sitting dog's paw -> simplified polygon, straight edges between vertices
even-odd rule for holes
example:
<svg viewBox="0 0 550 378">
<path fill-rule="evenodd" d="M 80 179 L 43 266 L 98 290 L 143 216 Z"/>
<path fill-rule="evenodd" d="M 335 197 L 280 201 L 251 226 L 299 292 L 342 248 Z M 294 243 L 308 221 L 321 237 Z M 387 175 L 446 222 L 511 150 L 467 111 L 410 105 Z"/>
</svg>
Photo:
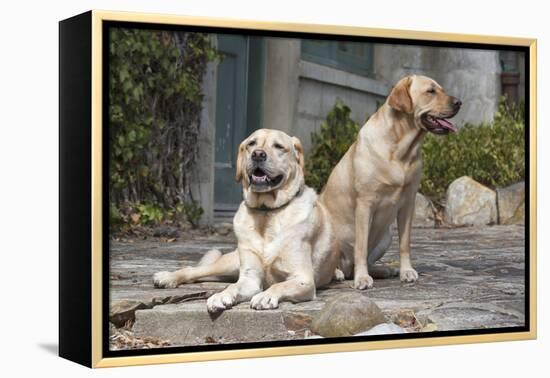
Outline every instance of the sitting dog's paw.
<svg viewBox="0 0 550 378">
<path fill-rule="evenodd" d="M 405 283 L 411 283 L 416 282 L 418 278 L 418 273 L 412 268 L 408 268 L 410 269 L 404 269 L 400 271 L 400 280 Z"/>
<path fill-rule="evenodd" d="M 366 274 L 364 275 L 356 275 L 354 279 L 354 288 L 360 290 L 369 289 L 373 287 L 373 279 L 370 275 Z"/>
<path fill-rule="evenodd" d="M 271 294 L 267 291 L 265 291 L 257 294 L 252 297 L 250 304 L 251 308 L 258 310 L 263 310 L 274 309 L 278 307 L 278 297 Z"/>
<path fill-rule="evenodd" d="M 155 273 L 153 276 L 153 283 L 156 288 L 175 288 L 178 286 L 178 282 L 177 277 L 175 273 L 166 271 L 162 271 L 162 272 Z"/>
<path fill-rule="evenodd" d="M 229 309 L 233 306 L 234 302 L 233 296 L 225 292 L 217 293 L 209 297 L 206 304 L 208 312 L 213 313 L 219 312 L 224 310 Z"/>
</svg>

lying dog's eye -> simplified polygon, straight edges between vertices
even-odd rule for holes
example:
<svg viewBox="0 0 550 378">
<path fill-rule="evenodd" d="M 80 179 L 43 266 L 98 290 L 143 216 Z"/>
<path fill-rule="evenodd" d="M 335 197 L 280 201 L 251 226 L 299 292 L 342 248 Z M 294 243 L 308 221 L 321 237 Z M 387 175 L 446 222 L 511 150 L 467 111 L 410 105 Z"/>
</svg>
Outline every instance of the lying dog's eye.
<svg viewBox="0 0 550 378">
<path fill-rule="evenodd" d="M 434 88 L 431 88 L 427 90 L 427 93 L 434 94 L 436 92 Z"/>
<path fill-rule="evenodd" d="M 275 148 L 280 150 L 284 150 L 285 149 L 284 146 L 283 146 L 280 144 L 276 143 L 272 146 Z"/>
<path fill-rule="evenodd" d="M 250 147 L 254 146 L 256 145 L 256 141 L 254 140 L 252 141 L 250 141 L 247 146 Z"/>
</svg>

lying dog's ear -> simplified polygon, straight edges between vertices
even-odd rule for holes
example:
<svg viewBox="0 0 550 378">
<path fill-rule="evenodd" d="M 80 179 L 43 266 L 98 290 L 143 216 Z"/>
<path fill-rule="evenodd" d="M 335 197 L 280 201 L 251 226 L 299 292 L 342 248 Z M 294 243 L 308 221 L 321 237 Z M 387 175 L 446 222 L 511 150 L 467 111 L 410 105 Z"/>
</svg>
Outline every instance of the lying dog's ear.
<svg viewBox="0 0 550 378">
<path fill-rule="evenodd" d="M 303 170 L 304 167 L 304 154 L 302 145 L 300 141 L 297 137 L 291 137 L 295 154 L 298 163 Z"/>
<path fill-rule="evenodd" d="M 412 80 L 410 76 L 408 76 L 398 82 L 391 92 L 388 98 L 388 105 L 395 110 L 407 113 L 413 113 L 413 106 L 411 97 L 409 92 Z"/>
<path fill-rule="evenodd" d="M 240 144 L 240 145 L 238 149 L 238 154 L 236 160 L 236 172 L 235 179 L 238 183 L 239 182 L 243 179 L 244 175 L 245 167 L 245 152 L 246 140 Z"/>
</svg>

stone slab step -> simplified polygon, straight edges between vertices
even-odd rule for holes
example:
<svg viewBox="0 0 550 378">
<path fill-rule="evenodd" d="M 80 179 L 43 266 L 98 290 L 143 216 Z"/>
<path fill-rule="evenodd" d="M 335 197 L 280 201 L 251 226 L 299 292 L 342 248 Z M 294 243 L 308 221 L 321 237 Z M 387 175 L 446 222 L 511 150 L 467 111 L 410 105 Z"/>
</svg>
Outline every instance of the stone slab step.
<svg viewBox="0 0 550 378">
<path fill-rule="evenodd" d="M 134 332 L 136 337 L 151 337 L 163 340 L 168 340 L 173 345 L 195 345 L 209 343 L 255 342 L 287 339 L 303 339 L 305 331 L 309 328 L 313 315 L 322 308 L 324 303 L 320 301 L 314 301 L 298 304 L 282 303 L 278 309 L 261 311 L 257 311 L 250 308 L 248 303 L 243 303 L 214 316 L 208 313 L 206 309 L 206 301 L 201 300 L 172 305 L 159 305 L 152 309 L 136 311 L 135 316 Z"/>
</svg>

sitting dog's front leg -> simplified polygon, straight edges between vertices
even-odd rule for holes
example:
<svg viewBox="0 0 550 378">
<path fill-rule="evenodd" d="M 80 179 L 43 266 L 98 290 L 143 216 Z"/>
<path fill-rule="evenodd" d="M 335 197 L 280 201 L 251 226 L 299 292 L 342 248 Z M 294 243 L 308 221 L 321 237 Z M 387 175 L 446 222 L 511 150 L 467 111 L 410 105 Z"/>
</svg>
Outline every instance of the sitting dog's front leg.
<svg viewBox="0 0 550 378">
<path fill-rule="evenodd" d="M 372 288 L 373 284 L 373 278 L 369 275 L 367 262 L 368 256 L 369 233 L 372 219 L 372 213 L 370 205 L 366 200 L 358 199 L 355 215 L 355 235 L 354 258 L 354 288 L 361 290 Z"/>
<path fill-rule="evenodd" d="M 239 250 L 240 264 L 239 278 L 237 282 L 228 286 L 226 289 L 219 293 L 215 294 L 208 298 L 207 303 L 207 310 L 212 313 L 222 311 L 230 308 L 234 305 L 251 299 L 254 295 L 262 290 L 263 272 L 263 268 L 261 262 L 255 254 L 249 251 Z"/>
<path fill-rule="evenodd" d="M 397 216 L 397 220 L 399 239 L 400 263 L 400 281 L 409 283 L 414 282 L 418 279 L 418 275 L 416 271 L 412 266 L 410 256 L 410 238 L 415 205 L 415 196 L 416 192 L 415 190 L 411 200 L 407 201 L 403 207 L 399 209 Z"/>
</svg>

